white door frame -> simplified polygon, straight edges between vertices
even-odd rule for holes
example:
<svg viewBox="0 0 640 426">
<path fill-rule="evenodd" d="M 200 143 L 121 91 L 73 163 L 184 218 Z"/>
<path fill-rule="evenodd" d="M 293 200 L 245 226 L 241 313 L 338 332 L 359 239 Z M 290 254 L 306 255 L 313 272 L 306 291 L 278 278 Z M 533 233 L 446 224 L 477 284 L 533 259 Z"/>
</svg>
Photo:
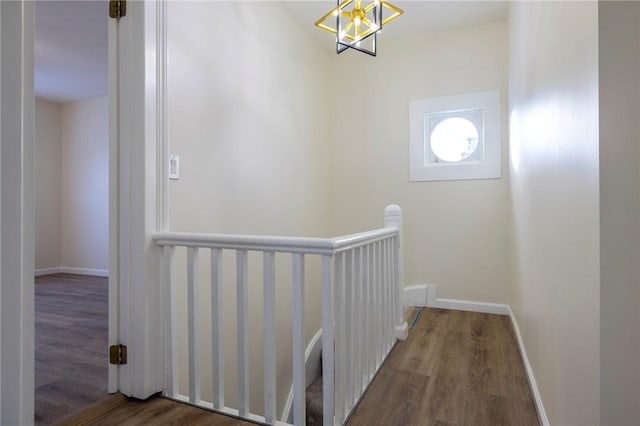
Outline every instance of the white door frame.
<svg viewBox="0 0 640 426">
<path fill-rule="evenodd" d="M 165 380 L 162 302 L 158 272 L 159 252 L 150 238 L 155 232 L 167 229 L 166 185 L 167 181 L 165 75 L 165 1 L 128 1 L 127 17 L 109 25 L 110 99 L 110 237 L 110 321 L 109 342 L 127 344 L 129 351 L 128 365 L 110 367 L 109 390 L 144 399 L 163 389 Z M 34 190 L 33 186 L 34 114 L 33 62 L 34 40 L 34 2 L 28 0 L 0 1 L 0 104 L 0 197 L 2 202 L 0 235 L 2 242 L 0 249 L 0 333 L 2 345 L 0 352 L 0 424 L 34 424 Z"/>
<path fill-rule="evenodd" d="M 1 280 L 0 293 L 0 335 L 2 343 L 0 353 L 0 425 L 28 425 L 34 422 L 34 230 L 34 167 L 33 163 L 34 143 L 34 98 L 33 75 L 34 27 L 34 3 L 29 1 L 0 1 L 0 42 L 1 46 L 0 65 L 0 102 L 1 106 L 0 123 L 0 159 L 1 236 L 0 261 Z"/>
<path fill-rule="evenodd" d="M 165 380 L 162 288 L 160 281 L 160 250 L 152 240 L 153 234 L 167 229 L 167 202 L 168 156 L 166 152 L 166 103 L 165 99 L 166 5 L 164 1 L 128 1 L 127 14 L 118 21 L 110 23 L 110 41 L 117 41 L 117 52 L 112 52 L 111 59 L 117 58 L 118 81 L 110 81 L 115 88 L 109 93 L 117 104 L 111 105 L 111 112 L 117 109 L 117 124 L 112 123 L 111 154 L 115 160 L 111 165 L 110 218 L 110 277 L 114 303 L 110 307 L 110 312 L 117 313 L 118 324 L 110 333 L 110 344 L 122 343 L 128 346 L 128 364 L 115 368 L 119 371 L 109 381 L 110 391 L 118 390 L 126 395 L 143 399 L 164 389 Z"/>
</svg>

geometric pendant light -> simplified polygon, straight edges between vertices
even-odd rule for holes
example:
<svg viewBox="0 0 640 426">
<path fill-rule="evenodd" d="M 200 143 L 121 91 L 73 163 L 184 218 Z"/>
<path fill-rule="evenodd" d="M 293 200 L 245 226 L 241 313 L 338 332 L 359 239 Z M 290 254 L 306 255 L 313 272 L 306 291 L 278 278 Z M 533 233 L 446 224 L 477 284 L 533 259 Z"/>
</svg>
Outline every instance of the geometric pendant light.
<svg viewBox="0 0 640 426">
<path fill-rule="evenodd" d="M 403 14 L 403 10 L 384 0 L 337 0 L 337 5 L 315 23 L 317 27 L 335 34 L 336 38 L 336 50 L 338 54 L 348 49 L 354 49 L 372 56 L 376 56 L 377 36 L 381 31 L 383 26 Z M 331 27 L 331 21 L 335 21 L 335 27 Z"/>
</svg>

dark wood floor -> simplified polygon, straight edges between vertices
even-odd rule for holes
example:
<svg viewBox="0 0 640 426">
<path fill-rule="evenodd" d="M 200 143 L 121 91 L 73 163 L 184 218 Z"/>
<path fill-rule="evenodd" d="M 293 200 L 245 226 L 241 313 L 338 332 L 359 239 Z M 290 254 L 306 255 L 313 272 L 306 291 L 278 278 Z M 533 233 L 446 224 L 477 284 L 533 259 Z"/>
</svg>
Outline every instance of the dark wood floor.
<svg viewBox="0 0 640 426">
<path fill-rule="evenodd" d="M 36 277 L 35 292 L 35 425 L 52 424 L 107 397 L 108 293 L 107 278 L 62 274 Z"/>
<path fill-rule="evenodd" d="M 102 426 L 115 426 L 160 425 L 164 426 L 175 425 L 203 426 L 207 425 L 226 426 L 244 426 L 255 425 L 255 423 L 244 421 L 162 398 L 158 397 L 151 398 L 146 401 L 142 401 L 126 398 L 118 393 L 84 411 L 77 414 L 61 422 L 56 426 L 79 426 L 83 425 Z"/>
<path fill-rule="evenodd" d="M 510 425 L 526 426 L 539 424 L 533 400 L 509 318 L 504 316 L 429 308 L 425 308 L 406 342 L 398 343 L 350 419 L 348 425 Z"/>
<path fill-rule="evenodd" d="M 350 419 L 347 425 L 439 425 L 469 425 L 480 426 L 509 425 L 526 426 L 539 424 L 533 401 L 512 328 L 508 317 L 495 315 L 425 308 L 406 342 L 398 343 Z M 229 426 L 246 425 L 251 423 L 219 415 L 183 404 L 160 398 L 154 398 L 146 402 L 130 400 L 119 395 L 69 419 L 64 425 L 136 425 L 140 424 L 169 425 L 198 425 L 211 424 Z"/>
</svg>

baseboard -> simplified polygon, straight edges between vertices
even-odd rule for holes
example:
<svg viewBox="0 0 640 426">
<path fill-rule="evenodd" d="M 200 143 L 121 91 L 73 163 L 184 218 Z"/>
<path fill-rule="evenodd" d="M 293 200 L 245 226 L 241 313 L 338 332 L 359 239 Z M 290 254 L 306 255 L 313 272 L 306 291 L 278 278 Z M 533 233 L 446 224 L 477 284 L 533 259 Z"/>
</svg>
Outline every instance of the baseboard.
<svg viewBox="0 0 640 426">
<path fill-rule="evenodd" d="M 509 316 L 509 306 L 505 304 L 500 304 L 494 303 L 442 298 L 437 298 L 437 287 L 434 285 L 425 284 L 421 285 L 414 285 L 405 287 L 403 297 L 404 306 L 430 307 L 485 313 L 496 314 Z"/>
<path fill-rule="evenodd" d="M 109 274 L 107 269 L 100 269 L 82 268 L 62 266 L 60 268 L 60 272 L 63 273 L 94 276 L 107 277 Z"/>
<path fill-rule="evenodd" d="M 34 274 L 38 276 L 54 274 L 63 273 L 93 276 L 106 277 L 110 276 L 107 269 L 102 269 L 82 268 L 62 266 L 56 267 L 35 269 Z"/>
<path fill-rule="evenodd" d="M 529 362 L 527 354 L 516 317 L 510 306 L 508 306 L 508 314 L 511 320 L 511 321 L 519 348 L 522 360 L 524 364 L 530 387 L 533 394 L 534 400 L 540 423 L 543 426 L 549 426 L 549 422 L 545 411 L 541 397 L 530 362 Z"/>
<path fill-rule="evenodd" d="M 35 276 L 39 276 L 46 275 L 61 273 L 62 271 L 62 267 L 52 267 L 50 268 L 43 268 L 35 269 Z"/>
</svg>

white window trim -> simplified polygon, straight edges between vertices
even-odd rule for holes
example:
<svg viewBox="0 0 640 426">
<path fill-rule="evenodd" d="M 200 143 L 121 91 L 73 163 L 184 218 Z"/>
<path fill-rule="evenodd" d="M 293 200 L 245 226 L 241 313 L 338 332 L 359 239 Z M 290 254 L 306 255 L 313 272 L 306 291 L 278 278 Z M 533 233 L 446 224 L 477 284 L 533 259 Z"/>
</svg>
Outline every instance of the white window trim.
<svg viewBox="0 0 640 426">
<path fill-rule="evenodd" d="M 410 181 L 428 181 L 478 179 L 493 179 L 501 177 L 501 134 L 500 111 L 500 93 L 496 91 L 433 98 L 410 101 L 410 145 L 409 149 L 410 173 Z M 478 109 L 483 111 L 484 127 L 484 159 L 477 161 L 464 161 L 457 163 L 425 163 L 425 158 L 429 157 L 429 148 L 424 136 L 429 132 L 425 127 L 425 115 Z"/>
</svg>

